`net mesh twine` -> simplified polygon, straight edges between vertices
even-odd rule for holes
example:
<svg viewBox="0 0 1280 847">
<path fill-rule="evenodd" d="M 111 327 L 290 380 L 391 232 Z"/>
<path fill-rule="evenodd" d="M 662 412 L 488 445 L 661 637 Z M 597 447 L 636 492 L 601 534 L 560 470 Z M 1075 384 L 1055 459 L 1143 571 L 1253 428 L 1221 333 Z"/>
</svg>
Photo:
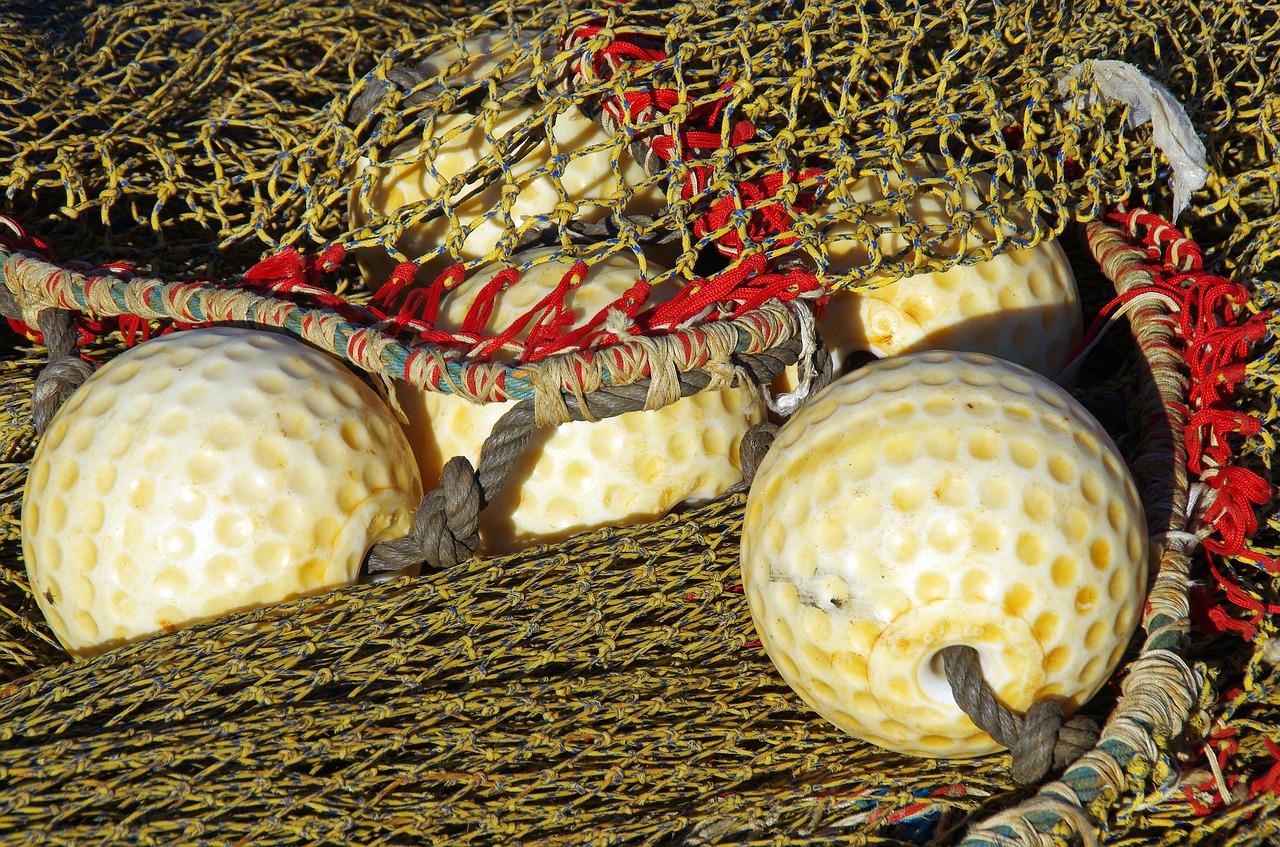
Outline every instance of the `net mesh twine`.
<svg viewBox="0 0 1280 847">
<path fill-rule="evenodd" d="M 362 156 L 385 165 L 428 132 L 439 112 L 475 113 L 478 125 L 491 126 L 495 113 L 538 95 L 519 136 L 543 132 L 570 103 L 601 103 L 637 87 L 665 93 L 629 119 L 613 151 L 656 134 L 658 120 L 688 122 L 687 131 L 668 141 L 684 152 L 652 177 L 674 200 L 654 226 L 687 238 L 700 216 L 709 229 L 697 242 L 747 240 L 749 225 L 778 204 L 797 224 L 759 245 L 772 256 L 796 244 L 824 266 L 833 251 L 861 251 L 831 283 L 851 287 L 877 271 L 953 263 L 967 231 L 966 258 L 1057 233 L 1070 219 L 1096 218 L 1107 203 L 1136 196 L 1147 207 L 1164 196 L 1168 176 L 1146 133 L 1126 131 L 1121 107 L 1068 109 L 1055 85 L 1077 61 L 1119 57 L 1152 71 L 1182 97 L 1217 157 L 1210 221 L 1251 260 L 1250 228 L 1235 227 L 1236 216 L 1266 216 L 1265 83 L 1274 60 L 1263 48 L 1268 22 L 1244 2 L 1164 10 L 1159 3 L 1104 11 L 1103 5 L 831 3 L 616 4 L 597 11 L 566 5 L 413 6 L 390 3 L 181 3 L 65 4 L 58 13 L 18 0 L 4 27 L 10 86 L 4 135 L 13 152 L 1 182 L 7 207 L 66 256 L 99 263 L 128 255 L 140 270 L 159 276 L 244 269 L 269 248 L 383 244 L 427 217 L 449 216 L 442 196 L 349 232 L 344 215 L 353 169 Z M 497 32 L 490 52 L 511 57 L 488 75 L 433 77 L 411 96 L 395 81 L 397 72 L 481 33 Z M 559 89 L 569 42 L 602 59 L 566 94 Z M 732 155 L 698 137 L 697 114 L 718 108 L 714 133 L 737 140 Z M 373 88 L 386 96 L 356 128 L 344 123 L 351 104 Z M 651 53 L 609 68 L 608 48 L 616 41 L 639 43 Z M 559 220 L 559 214 L 507 224 L 513 238 Z M 928 195 L 948 205 L 946 216 L 921 213 L 911 197 Z M 881 187 L 872 200 L 838 189 L 861 178 Z M 551 153 L 566 164 L 595 151 L 561 147 L 552 138 Z M 610 213 L 625 208 L 625 192 L 588 203 Z M 494 157 L 481 165 L 507 176 L 515 164 Z M 464 234 L 452 219 L 439 251 Z M 627 243 L 647 229 L 636 224 L 614 241 Z M 893 251 L 869 250 L 878 235 Z M 959 205 L 966 185 L 978 201 Z M 741 209 L 756 197 L 756 215 Z"/>
<path fill-rule="evenodd" d="M 1077 61 L 1122 58 L 1153 74 L 1176 95 L 1206 139 L 1211 179 L 1183 218 L 1214 269 L 1251 286 L 1252 308 L 1274 310 L 1280 293 L 1276 71 L 1280 30 L 1274 11 L 1248 3 L 767 3 L 565 5 L 290 2 L 49 4 L 16 0 L 0 23 L 0 206 L 63 255 L 95 264 L 124 260 L 151 276 L 232 275 L 287 247 L 393 247 L 411 226 L 449 213 L 443 201 L 425 202 L 351 230 L 344 213 L 359 157 L 386 164 L 427 133 L 441 98 L 519 101 L 536 92 L 531 133 L 572 103 L 591 108 L 634 89 L 668 92 L 623 123 L 610 158 L 674 124 L 721 137 L 667 136 L 683 154 L 657 163 L 647 179 L 671 201 L 656 221 L 619 217 L 596 253 L 636 249 L 656 234 L 679 235 L 673 275 L 731 264 L 745 244 L 773 258 L 798 249 L 830 272 L 839 249 L 854 251 L 849 269 L 825 276 L 830 286 L 866 287 L 877 273 L 940 266 L 1053 235 L 1121 200 L 1167 209 L 1169 173 L 1145 129 L 1128 129 L 1122 106 L 1064 109 L 1055 82 Z M 356 588 L 133 645 L 90 662 L 66 665 L 32 602 L 19 556 L 17 511 L 34 437 L 26 421 L 39 350 L 6 333 L 0 427 L 0 699 L 0 838 L 9 843 L 497 843 L 826 843 L 837 838 L 872 844 L 941 843 L 1019 799 L 1002 756 L 950 763 L 908 759 L 854 743 L 803 710 L 757 648 L 735 577 L 740 496 L 629 530 L 606 530 L 500 560 L 463 563 L 445 579 Z M 1200 564 L 1189 657 L 1210 682 L 1187 735 L 1163 743 L 1106 812 L 1104 838 L 1111 844 L 1257 843 L 1275 832 L 1280 745 L 1273 557 L 1280 555 L 1280 522 L 1270 505 L 1242 552 Z M 503 31 L 535 68 L 524 80 L 399 89 L 394 70 L 493 29 Z M 1275 447 L 1280 352 L 1268 337 L 1247 369 L 1235 407 L 1264 421 L 1259 433 L 1233 440 L 1244 464 L 1269 478 Z M 1076 390 L 1131 448 L 1125 408 L 1137 366 L 1115 338 L 1100 347 Z M 577 36 L 577 55 L 631 42 L 654 51 L 563 88 L 556 56 Z M 568 250 L 567 208 L 538 220 L 502 221 L 506 241 L 466 265 L 471 268 L 547 228 Z M 388 91 L 366 122 L 347 123 L 350 103 L 375 85 Z M 867 201 L 834 189 L 862 177 L 881 187 Z M 353 262 L 333 274 L 341 291 L 359 288 Z M 934 195 L 948 214 L 930 217 L 910 199 Z M 627 195 L 596 199 L 597 213 L 625 211 Z M 461 220 L 449 220 L 442 251 L 464 240 Z M 490 159 L 486 179 L 511 173 L 516 163 Z M 1085 271 L 1081 282 L 1095 302 L 1105 285 Z M 1113 690 L 1088 707 L 1104 715 Z"/>
</svg>

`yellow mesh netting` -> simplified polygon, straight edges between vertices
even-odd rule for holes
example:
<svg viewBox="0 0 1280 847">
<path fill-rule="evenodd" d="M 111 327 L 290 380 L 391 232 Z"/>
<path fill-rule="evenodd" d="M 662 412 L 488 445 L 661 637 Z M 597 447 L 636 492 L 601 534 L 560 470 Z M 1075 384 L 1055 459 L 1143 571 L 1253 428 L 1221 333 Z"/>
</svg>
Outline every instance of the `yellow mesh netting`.
<svg viewBox="0 0 1280 847">
<path fill-rule="evenodd" d="M 438 271 L 471 234 L 457 207 L 478 182 L 498 190 L 487 210 L 498 240 L 463 259 L 470 268 L 536 237 L 586 253 L 647 250 L 672 278 L 712 273 L 755 251 L 774 258 L 798 254 L 827 287 L 852 287 L 1054 236 L 1124 200 L 1168 212 L 1173 173 L 1147 127 L 1129 127 L 1121 104 L 1074 105 L 1057 87 L 1073 66 L 1091 59 L 1122 59 L 1150 73 L 1183 103 L 1207 148 L 1209 179 L 1182 218 L 1217 269 L 1251 286 L 1257 308 L 1274 308 L 1280 274 L 1279 24 L 1275 11 L 1250 2 L 717 2 L 534 5 L 268 0 L 51 4 L 16 0 L 0 22 L 0 206 L 69 260 L 126 262 L 157 277 L 232 276 L 286 247 L 383 251 L 382 275 L 410 257 Z M 1004 757 L 935 763 L 894 756 L 851 741 L 803 710 L 756 648 L 735 576 L 740 497 L 643 527 L 604 531 L 502 560 L 465 563 L 446 580 L 363 587 L 140 643 L 87 663 L 68 665 L 38 614 L 21 566 L 16 515 L 34 439 L 25 415 L 39 357 L 30 344 L 4 337 L 0 415 L 0 748 L 0 839 L 7 842 L 496 843 L 947 843 L 969 822 L 1017 802 Z M 1193 636 L 1190 659 L 1214 682 L 1187 734 L 1138 764 L 1105 818 L 1111 844 L 1252 843 L 1274 833 L 1280 707 L 1271 615 L 1241 616 L 1252 640 L 1207 621 Z M 378 168 L 418 162 L 418 146 L 487 132 L 492 154 L 453 174 L 453 191 L 386 214 L 374 208 Z M 1248 465 L 1268 475 L 1275 446 L 1278 359 L 1268 340 L 1238 402 L 1268 424 L 1241 444 Z M 1122 429 L 1136 369 L 1126 344 L 1108 341 L 1078 391 Z M 592 148 L 561 139 L 556 122 L 573 108 L 598 122 L 614 103 L 616 127 Z M 572 199 L 567 176 L 592 155 L 610 163 L 607 195 Z M 1269 576 L 1246 558 L 1222 564 L 1256 603 L 1276 602 Z M 489 32 L 490 69 L 465 79 L 466 53 L 440 68 L 439 54 Z M 519 188 L 540 177 L 554 195 L 546 209 L 520 217 Z M 1268 510 L 1250 551 L 1276 555 L 1280 521 Z M 406 233 L 434 225 L 426 252 L 404 253 Z M 343 291 L 360 289 L 359 268 L 348 260 L 334 274 Z M 575 69 L 574 62 L 621 44 L 635 52 Z M 1080 269 L 1086 299 L 1096 307 L 1105 283 Z M 1089 709 L 1104 716 L 1116 693 L 1107 690 Z M 424 167 L 449 181 L 428 145 Z"/>
<path fill-rule="evenodd" d="M 549 142 L 566 171 L 575 159 L 605 150 L 614 158 L 674 109 L 672 123 L 692 132 L 699 107 L 722 104 L 709 129 L 729 140 L 737 123 L 750 123 L 754 135 L 726 152 L 686 144 L 681 161 L 661 162 L 650 180 L 675 200 L 656 223 L 691 248 L 689 226 L 700 208 L 738 192 L 736 206 L 751 205 L 743 185 L 780 173 L 789 181 L 773 193 L 797 224 L 760 247 L 780 254 L 782 236 L 795 237 L 818 264 L 844 267 L 831 282 L 849 285 L 879 266 L 934 265 L 955 259 L 957 234 L 974 228 L 970 254 L 982 255 L 1005 238 L 1034 241 L 1127 196 L 1167 203 L 1168 168 L 1152 147 L 1149 130 L 1125 128 L 1125 109 L 1113 103 L 1074 109 L 1058 94 L 1057 82 L 1083 60 L 1121 58 L 1152 72 L 1187 101 L 1190 117 L 1207 135 L 1215 224 L 1265 213 L 1267 115 L 1262 88 L 1274 59 L 1265 48 L 1268 22 L 1247 3 L 1113 9 L 1103 3 L 1043 4 L 757 3 L 611 6 L 600 10 L 496 4 L 480 12 L 390 4 L 246 3 L 214 4 L 133 3 L 55 16 L 20 3 L 6 26 L 12 86 L 4 137 L 14 152 L 1 181 L 9 205 L 66 253 L 90 261 L 127 255 L 158 273 L 242 268 L 266 248 L 387 242 L 426 217 L 448 216 L 437 200 L 351 230 L 344 214 L 358 157 L 386 163 L 425 137 L 466 131 L 443 115 L 469 113 L 482 131 L 521 103 L 534 100 L 518 131 L 504 136 L 509 158 L 520 151 L 519 136 L 537 140 L 572 105 L 594 113 L 622 88 L 670 91 L 675 103 L 638 118 L 595 152 Z M 579 50 L 602 50 L 619 39 L 642 42 L 666 58 L 628 60 L 620 71 L 563 83 L 571 57 L 564 48 L 585 25 L 608 27 L 580 43 Z M 488 56 L 509 55 L 478 74 L 459 59 L 405 92 L 402 71 L 480 34 L 493 33 Z M 513 237 L 568 218 L 572 207 L 507 225 Z M 351 103 L 373 91 L 382 98 L 356 128 L 346 125 Z M 746 235 L 741 209 L 699 239 L 703 247 L 729 230 Z M 505 182 L 517 164 L 493 157 L 474 172 Z M 865 256 L 867 242 L 896 231 L 891 254 Z M 830 175 L 807 212 L 803 196 L 817 187 L 806 168 Z M 587 203 L 612 213 L 626 207 L 621 194 Z M 928 194 L 942 209 L 926 215 L 909 199 Z M 460 239 L 459 222 L 451 219 L 441 250 Z M 622 244 L 647 232 L 624 222 Z"/>
</svg>

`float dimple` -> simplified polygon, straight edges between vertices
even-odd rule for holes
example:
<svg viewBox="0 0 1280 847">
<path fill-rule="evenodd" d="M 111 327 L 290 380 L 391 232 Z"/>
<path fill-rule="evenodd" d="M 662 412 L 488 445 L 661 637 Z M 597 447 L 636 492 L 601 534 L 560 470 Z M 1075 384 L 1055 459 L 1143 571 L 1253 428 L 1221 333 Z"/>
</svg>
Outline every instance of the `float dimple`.
<svg viewBox="0 0 1280 847">
<path fill-rule="evenodd" d="M 970 436 L 968 442 L 970 455 L 977 459 L 984 460 L 992 460 L 1001 454 L 1000 438 L 995 434 L 987 431 L 980 431 Z"/>
</svg>

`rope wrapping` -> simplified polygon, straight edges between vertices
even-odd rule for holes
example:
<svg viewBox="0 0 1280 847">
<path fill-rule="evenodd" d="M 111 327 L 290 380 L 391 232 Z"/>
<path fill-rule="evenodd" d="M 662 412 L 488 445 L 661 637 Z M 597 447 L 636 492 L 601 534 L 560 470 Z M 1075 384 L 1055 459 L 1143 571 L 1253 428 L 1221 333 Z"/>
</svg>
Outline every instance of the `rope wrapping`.
<svg viewBox="0 0 1280 847">
<path fill-rule="evenodd" d="M 1128 669 L 1122 687 L 1122 695 L 1102 731 L 1100 744 L 1069 767 L 1058 781 L 1044 786 L 1037 797 L 1065 801 L 1071 812 L 1066 815 L 1034 799 L 1001 816 L 974 825 L 963 843 L 964 847 L 993 844 L 1036 844 L 1038 839 L 1064 825 L 1092 840 L 1092 823 L 1082 831 L 1085 810 L 1095 819 L 1103 817 L 1107 803 L 1125 789 L 1127 768 L 1144 759 L 1150 765 L 1159 753 L 1154 739 L 1172 739 L 1182 731 L 1206 685 L 1202 671 L 1190 668 L 1181 655 L 1190 627 L 1189 588 L 1192 550 L 1201 543 L 1193 534 L 1194 545 L 1182 540 L 1189 526 L 1205 518 L 1204 500 L 1190 504 L 1185 421 L 1189 415 L 1187 361 L 1182 351 L 1196 349 L 1202 340 L 1188 333 L 1185 310 L 1171 321 L 1166 300 L 1148 300 L 1129 314 L 1133 335 L 1146 359 L 1136 412 L 1145 432 L 1143 455 L 1130 465 L 1147 507 L 1149 528 L 1158 540 L 1159 562 L 1149 593 L 1142 625 L 1147 635 L 1139 657 Z M 1089 247 L 1122 298 L 1135 291 L 1151 290 L 1161 269 L 1151 265 L 1148 251 L 1132 243 L 1145 229 L 1155 243 L 1171 232 L 1162 221 L 1140 210 L 1116 215 L 1115 222 L 1097 222 L 1089 226 Z M 1186 283 L 1195 284 L 1198 279 L 1166 274 L 1166 289 L 1175 293 Z M 1173 241 L 1172 261 L 1188 246 L 1182 238 Z M 1019 816 L 1029 827 L 1011 827 L 1008 821 Z M 1200 296 L 1204 288 L 1187 287 L 1186 292 Z"/>
<path fill-rule="evenodd" d="M 0 267 L 10 292 L 23 307 L 51 307 L 104 318 L 138 317 L 145 321 L 162 320 L 189 327 L 217 323 L 244 323 L 282 329 L 365 370 L 375 377 L 401 379 L 423 389 L 457 394 L 474 402 L 503 402 L 533 397 L 539 372 L 533 367 L 467 360 L 438 342 L 407 345 L 382 330 L 373 315 L 365 314 L 361 324 L 334 310 L 299 305 L 279 291 L 265 296 L 251 287 L 228 287 L 79 273 L 52 265 L 47 260 L 16 252 L 0 238 Z M 739 308 L 731 319 L 713 325 L 671 329 L 656 338 L 634 336 L 603 348 L 575 350 L 573 366 L 556 368 L 560 388 L 569 394 L 587 393 L 603 387 L 634 382 L 647 376 L 653 362 L 660 369 L 682 371 L 711 366 L 734 355 L 765 354 L 799 332 L 796 318 L 785 302 L 763 302 L 756 309 Z M 469 347 L 478 343 L 472 335 L 444 335 L 445 341 Z"/>
</svg>

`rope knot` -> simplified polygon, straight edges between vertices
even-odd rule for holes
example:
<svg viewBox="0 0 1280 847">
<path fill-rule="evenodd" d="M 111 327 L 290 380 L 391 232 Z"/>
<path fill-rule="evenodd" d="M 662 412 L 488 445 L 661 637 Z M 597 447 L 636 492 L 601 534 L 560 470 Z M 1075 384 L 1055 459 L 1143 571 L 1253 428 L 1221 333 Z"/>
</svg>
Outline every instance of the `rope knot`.
<svg viewBox="0 0 1280 847">
<path fill-rule="evenodd" d="M 1012 777 L 1019 784 L 1026 785 L 1039 782 L 1052 771 L 1063 769 L 1093 747 L 1100 736 L 1097 724 L 1091 719 L 1077 715 L 1066 721 L 1060 702 L 1050 699 L 1037 700 L 1021 717 L 1000 703 L 983 677 L 978 651 L 968 645 L 951 645 L 940 650 L 946 675 L 956 702 L 977 727 L 988 733 L 996 742 L 1009 748 L 1012 758 Z"/>
<path fill-rule="evenodd" d="M 1052 768 L 1054 761 L 1054 752 L 1058 733 L 1064 722 L 1062 707 L 1056 700 L 1045 699 L 1034 702 L 1023 716 L 1019 733 L 1008 746 L 1012 757 L 1012 776 L 1016 783 L 1029 784 L 1040 781 Z"/>
<path fill-rule="evenodd" d="M 403 537 L 377 544 L 371 549 L 366 568 L 372 574 L 404 570 L 421 564 L 437 570 L 450 567 L 468 559 L 478 545 L 479 516 L 482 505 L 482 488 L 472 465 L 464 456 L 453 457 L 444 467 L 440 485 L 425 496 L 416 511 L 410 532 Z"/>
</svg>

